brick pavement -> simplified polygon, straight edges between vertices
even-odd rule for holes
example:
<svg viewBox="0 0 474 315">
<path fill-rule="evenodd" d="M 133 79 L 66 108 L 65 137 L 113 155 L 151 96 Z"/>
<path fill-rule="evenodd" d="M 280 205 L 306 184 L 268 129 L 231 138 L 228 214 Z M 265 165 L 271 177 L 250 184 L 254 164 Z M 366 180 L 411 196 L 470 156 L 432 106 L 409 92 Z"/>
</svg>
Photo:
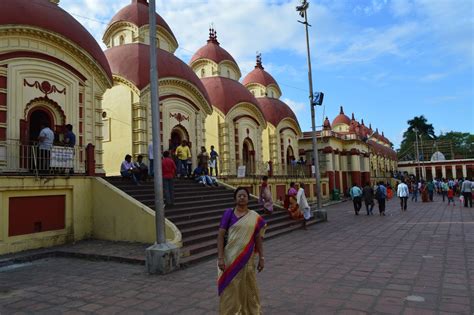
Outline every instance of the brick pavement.
<svg viewBox="0 0 474 315">
<path fill-rule="evenodd" d="M 301 230 L 265 242 L 266 270 L 257 276 L 265 314 L 474 314 L 474 210 L 447 206 L 439 201 L 431 204 L 410 203 L 407 213 L 400 213 L 397 202 L 389 201 L 386 217 L 358 215 L 354 216 L 350 202 L 328 207 L 329 222 L 312 226 L 306 231 Z M 143 266 L 66 258 L 49 258 L 28 263 L 0 268 L 0 314 L 7 314 L 16 312 L 52 314 L 56 313 L 79 314 L 87 313 L 160 314 L 214 314 L 218 308 L 215 282 L 216 272 L 215 261 L 210 261 L 164 276 L 150 276 L 145 273 Z"/>
</svg>

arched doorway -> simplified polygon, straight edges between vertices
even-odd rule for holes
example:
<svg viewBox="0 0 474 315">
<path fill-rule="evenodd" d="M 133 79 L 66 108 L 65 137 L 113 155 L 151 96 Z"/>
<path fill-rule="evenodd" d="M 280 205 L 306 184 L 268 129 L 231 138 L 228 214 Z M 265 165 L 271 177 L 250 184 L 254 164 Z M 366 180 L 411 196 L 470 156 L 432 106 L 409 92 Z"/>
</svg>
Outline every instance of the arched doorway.
<svg viewBox="0 0 474 315">
<path fill-rule="evenodd" d="M 37 141 L 39 134 L 41 130 L 41 126 L 43 122 L 46 122 L 50 128 L 54 130 L 54 126 L 55 126 L 53 118 L 50 112 L 43 108 L 38 108 L 33 110 L 30 114 L 28 118 L 28 142 L 33 143 Z M 57 135 L 54 136 L 57 137 Z"/>
<path fill-rule="evenodd" d="M 293 149 L 291 145 L 290 144 L 287 148 L 286 153 L 286 162 L 287 170 L 287 175 L 292 175 L 292 176 L 296 174 L 296 160 L 295 158 Z"/>
<path fill-rule="evenodd" d="M 176 148 L 177 147 L 181 144 L 183 140 L 187 141 L 190 148 L 191 148 L 191 144 L 187 130 L 182 126 L 181 125 L 177 125 L 172 129 L 169 142 L 169 150 L 173 156 Z"/>
<path fill-rule="evenodd" d="M 244 139 L 244 140 L 242 148 L 242 165 L 246 166 L 246 174 L 254 175 L 255 171 L 255 152 L 252 140 L 248 137 Z"/>
</svg>

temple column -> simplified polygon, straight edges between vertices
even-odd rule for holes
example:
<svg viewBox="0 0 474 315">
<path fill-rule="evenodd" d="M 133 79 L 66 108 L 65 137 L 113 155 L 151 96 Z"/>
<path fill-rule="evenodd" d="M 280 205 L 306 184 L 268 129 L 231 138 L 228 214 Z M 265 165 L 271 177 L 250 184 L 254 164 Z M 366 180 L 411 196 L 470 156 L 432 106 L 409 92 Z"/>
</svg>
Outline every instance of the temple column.
<svg viewBox="0 0 474 315">
<path fill-rule="evenodd" d="M 456 173 L 456 166 L 454 165 L 451 166 L 452 170 L 452 175 L 453 179 L 456 179 L 457 178 Z"/>
</svg>

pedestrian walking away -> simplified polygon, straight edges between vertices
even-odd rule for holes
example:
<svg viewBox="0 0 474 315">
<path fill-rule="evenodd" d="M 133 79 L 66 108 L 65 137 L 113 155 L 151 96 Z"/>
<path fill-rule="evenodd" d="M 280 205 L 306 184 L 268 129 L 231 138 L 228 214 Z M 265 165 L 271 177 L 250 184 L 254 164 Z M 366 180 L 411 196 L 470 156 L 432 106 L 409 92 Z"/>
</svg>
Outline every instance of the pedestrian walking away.
<svg viewBox="0 0 474 315">
<path fill-rule="evenodd" d="M 473 185 L 471 181 L 466 178 L 463 182 L 461 188 L 461 194 L 463 195 L 464 199 L 464 207 L 468 207 L 468 204 L 472 209 L 472 189 Z"/>
<path fill-rule="evenodd" d="M 361 208 L 362 204 L 361 200 L 362 194 L 362 190 L 355 184 L 354 183 L 352 187 L 350 190 L 350 195 L 353 201 L 355 215 L 359 215 L 359 212 Z"/>
<path fill-rule="evenodd" d="M 257 271 L 260 272 L 264 269 L 263 236 L 265 230 L 266 224 L 265 220 L 254 211 L 248 209 L 249 193 L 247 189 L 243 187 L 239 187 L 234 191 L 235 208 L 226 210 L 222 216 L 217 239 L 218 255 L 218 278 L 219 314 L 260 314 L 262 313 L 256 276 L 254 257 L 258 255 Z"/>
<path fill-rule="evenodd" d="M 176 166 L 174 162 L 170 157 L 170 151 L 164 151 L 163 153 L 162 166 L 163 188 L 164 195 L 165 199 L 165 203 L 170 206 L 174 205 L 174 179 L 176 172 Z"/>
<path fill-rule="evenodd" d="M 451 201 L 454 207 L 455 205 L 454 196 L 454 192 L 453 188 L 449 188 L 447 193 L 448 205 L 450 205 Z"/>
<path fill-rule="evenodd" d="M 374 201 L 374 189 L 371 187 L 370 182 L 367 182 L 365 186 L 362 191 L 362 198 L 364 201 L 366 207 L 367 215 L 373 215 Z"/>
<path fill-rule="evenodd" d="M 401 211 L 406 211 L 407 209 L 407 202 L 409 194 L 409 190 L 404 180 L 402 180 L 397 189 L 397 195 L 400 199 Z"/>
<path fill-rule="evenodd" d="M 386 187 L 385 187 L 383 182 L 381 181 L 377 187 L 375 194 L 377 201 L 378 201 L 379 211 L 380 216 L 385 216 L 385 205 L 387 196 L 387 192 Z"/>
</svg>

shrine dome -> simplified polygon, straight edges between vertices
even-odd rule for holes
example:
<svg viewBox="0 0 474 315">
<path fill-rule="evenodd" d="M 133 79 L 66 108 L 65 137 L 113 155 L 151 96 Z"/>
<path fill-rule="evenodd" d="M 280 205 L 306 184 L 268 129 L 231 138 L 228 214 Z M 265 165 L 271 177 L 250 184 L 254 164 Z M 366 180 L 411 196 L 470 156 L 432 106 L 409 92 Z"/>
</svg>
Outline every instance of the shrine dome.
<svg viewBox="0 0 474 315">
<path fill-rule="evenodd" d="M 259 108 L 257 99 L 239 82 L 225 77 L 208 77 L 206 78 L 201 78 L 201 80 L 208 93 L 212 105 L 219 109 L 224 115 L 228 113 L 234 105 L 244 102 L 252 104 Z"/>
<path fill-rule="evenodd" d="M 4 26 L 9 25 L 17 27 L 23 25 L 42 29 L 56 34 L 72 42 L 82 49 L 98 63 L 105 73 L 110 81 L 112 78 L 111 71 L 104 53 L 97 42 L 89 32 L 74 18 L 67 12 L 52 1 L 48 0 L 0 0 L 0 26 Z"/>
<path fill-rule="evenodd" d="M 147 0 L 132 0 L 130 4 L 126 6 L 116 13 L 112 18 L 108 26 L 109 27 L 118 22 L 128 22 L 133 24 L 140 28 L 141 27 L 149 24 L 149 5 Z M 167 31 L 177 44 L 177 41 L 171 29 L 164 19 L 158 14 L 156 14 L 156 23 L 157 27 L 160 27 Z"/>
<path fill-rule="evenodd" d="M 149 56 L 150 50 L 149 45 L 136 43 L 112 47 L 105 51 L 108 60 L 113 74 L 121 76 L 132 83 L 140 90 L 141 90 L 150 84 L 150 61 Z M 192 84 L 201 94 L 208 104 L 210 104 L 210 100 L 207 92 L 202 82 L 195 74 L 190 67 L 171 53 L 161 49 L 157 49 L 157 64 L 160 78 L 175 77 L 186 81 Z"/>
<path fill-rule="evenodd" d="M 264 97 L 260 98 L 257 98 L 258 103 L 260 108 L 264 114 L 266 120 L 272 124 L 276 127 L 283 119 L 287 118 L 294 119 L 295 123 L 299 125 L 298 121 L 294 113 L 288 105 L 280 100 L 275 98 Z"/>
<path fill-rule="evenodd" d="M 239 68 L 235 60 L 225 49 L 221 47 L 217 39 L 217 34 L 214 29 L 210 29 L 209 38 L 207 41 L 207 44 L 200 48 L 192 57 L 190 61 L 190 66 L 197 61 L 204 59 L 208 59 L 218 64 L 225 61 L 231 62 L 238 70 Z"/>
<path fill-rule="evenodd" d="M 279 87 L 275 79 L 266 71 L 265 71 L 260 58 L 257 55 L 257 62 L 254 69 L 243 79 L 242 83 L 245 87 L 246 86 L 250 84 L 260 84 L 266 87 L 270 85 L 275 85 L 279 90 Z"/>
<path fill-rule="evenodd" d="M 351 124 L 351 120 L 348 116 L 344 114 L 343 108 L 341 105 L 340 110 L 340 114 L 337 116 L 335 118 L 332 123 L 332 126 L 334 126 L 338 124 L 344 124 L 349 125 Z"/>
</svg>

